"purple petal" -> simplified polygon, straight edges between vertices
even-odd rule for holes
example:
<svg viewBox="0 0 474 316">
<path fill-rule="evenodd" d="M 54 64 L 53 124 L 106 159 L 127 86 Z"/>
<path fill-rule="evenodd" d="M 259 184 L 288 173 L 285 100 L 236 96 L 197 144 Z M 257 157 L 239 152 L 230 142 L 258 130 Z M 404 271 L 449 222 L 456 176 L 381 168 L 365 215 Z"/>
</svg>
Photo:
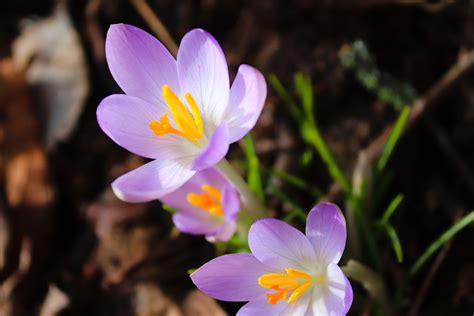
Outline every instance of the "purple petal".
<svg viewBox="0 0 474 316">
<path fill-rule="evenodd" d="M 281 314 L 288 306 L 287 302 L 283 300 L 278 301 L 276 304 L 269 304 L 267 301 L 266 296 L 262 296 L 257 299 L 252 300 L 246 304 L 237 312 L 236 316 L 245 316 L 266 315 L 268 316 L 273 315 L 294 315 L 292 314 Z"/>
<path fill-rule="evenodd" d="M 209 234 L 206 235 L 206 239 L 210 242 L 222 241 L 224 242 L 229 240 L 234 234 L 237 228 L 237 224 L 236 221 L 229 221 L 220 227 L 220 228 L 217 232 Z"/>
<path fill-rule="evenodd" d="M 208 33 L 201 29 L 194 29 L 187 33 L 183 38 L 180 45 L 177 58 L 177 66 L 179 79 L 183 94 L 187 92 L 191 93 L 202 110 L 202 114 L 205 124 L 209 124 L 216 126 L 220 125 L 229 97 L 229 80 L 228 69 L 225 57 L 217 41 Z"/>
<path fill-rule="evenodd" d="M 214 298 L 225 301 L 249 301 L 258 298 L 268 291 L 258 284 L 258 279 L 261 275 L 273 272 L 262 264 L 251 254 L 243 253 L 226 255 L 213 259 L 201 267 L 190 276 L 195 285 L 204 293 Z"/>
<path fill-rule="evenodd" d="M 280 270 L 287 268 L 291 268 L 302 269 L 310 272 L 316 260 L 312 246 L 306 237 L 298 230 L 282 221 L 276 219 L 268 218 L 256 221 L 250 228 L 248 236 L 249 247 L 256 258 L 264 264 Z"/>
<path fill-rule="evenodd" d="M 307 218 L 306 227 L 306 235 L 310 241 L 319 260 L 322 260 L 326 263 L 338 263 L 344 250 L 346 239 L 346 226 L 344 217 L 340 209 L 335 204 L 324 202 L 316 205 L 310 212 Z"/>
<path fill-rule="evenodd" d="M 313 291 L 312 310 L 314 315 L 328 315 L 341 316 L 346 314 L 349 309 L 352 302 L 352 289 L 341 269 L 336 264 L 330 263 L 327 268 L 327 286 L 321 291 Z"/>
<path fill-rule="evenodd" d="M 219 162 L 227 154 L 229 147 L 229 132 L 228 128 L 224 122 L 215 131 L 211 138 L 208 142 L 206 146 L 199 154 L 195 159 L 193 163 L 193 170 L 202 170 L 211 167 Z"/>
<path fill-rule="evenodd" d="M 177 159 L 182 158 L 181 163 L 190 165 L 195 155 L 199 152 L 199 148 L 190 142 L 178 136 L 170 135 L 163 137 L 157 137 L 149 127 L 150 120 L 159 119 L 164 110 L 160 105 L 153 105 L 138 98 L 125 95 L 111 95 L 103 100 L 100 104 L 97 110 L 97 120 L 102 130 L 113 140 L 119 145 L 138 155 L 154 159 Z"/>
<path fill-rule="evenodd" d="M 237 141 L 247 134 L 254 126 L 262 110 L 267 93 L 267 88 L 265 80 L 262 74 L 256 69 L 248 65 L 241 65 L 230 90 L 229 104 L 228 104 L 224 118 L 229 127 L 230 133 L 230 142 L 232 143 Z"/>
<path fill-rule="evenodd" d="M 240 205 L 239 196 L 237 192 L 233 186 L 227 183 L 222 190 L 222 204 L 224 211 L 224 216 L 227 221 L 236 221 L 240 210 Z"/>
<path fill-rule="evenodd" d="M 195 235 L 215 235 L 221 228 L 224 223 L 217 221 L 215 217 L 206 212 L 201 210 L 190 209 L 185 212 L 178 212 L 172 216 L 173 221 L 177 228 L 182 232 Z"/>
<path fill-rule="evenodd" d="M 177 162 L 168 160 L 156 160 L 146 164 L 123 175 L 117 179 L 112 183 L 112 187 L 115 194 L 122 200 L 129 202 L 144 202 L 157 199 L 169 193 L 177 188 L 187 181 L 195 172 L 185 168 Z"/>
<path fill-rule="evenodd" d="M 177 71 L 176 62 L 172 56 L 164 46 L 156 39 L 153 36 L 142 30 L 133 26 L 124 24 L 115 24 L 110 27 L 106 39 L 106 57 L 111 73 L 115 80 L 125 93 L 129 95 L 138 97 L 152 104 L 160 103 L 164 105 L 163 97 L 161 92 L 163 85 L 167 84 L 178 94 L 180 89 Z"/>
<path fill-rule="evenodd" d="M 352 287 L 347 277 L 345 276 L 344 275 L 345 281 L 345 288 L 344 307 L 345 305 L 344 311 L 344 315 L 347 314 L 352 304 L 353 300 L 353 292 Z"/>
</svg>

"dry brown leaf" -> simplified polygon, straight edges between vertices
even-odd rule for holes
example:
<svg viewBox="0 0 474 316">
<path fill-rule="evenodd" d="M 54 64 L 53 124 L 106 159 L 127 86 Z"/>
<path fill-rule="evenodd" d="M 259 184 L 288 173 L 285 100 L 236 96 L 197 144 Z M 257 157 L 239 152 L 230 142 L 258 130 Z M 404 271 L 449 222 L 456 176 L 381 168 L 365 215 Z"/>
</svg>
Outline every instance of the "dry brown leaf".
<svg viewBox="0 0 474 316">
<path fill-rule="evenodd" d="M 184 315 L 180 311 L 177 305 L 164 295 L 163 291 L 154 284 L 152 283 L 140 283 L 135 285 L 132 298 L 133 302 L 132 303 L 135 316 L 180 316 Z"/>
<path fill-rule="evenodd" d="M 197 290 L 192 290 L 187 296 L 183 304 L 184 316 L 225 316 L 227 315 L 223 309 L 219 305 L 215 300 L 207 296 L 201 292 Z"/>
<path fill-rule="evenodd" d="M 59 312 L 69 305 L 69 299 L 65 293 L 64 293 L 54 285 L 50 285 L 46 297 L 41 309 L 39 316 L 55 316 L 59 314 Z"/>
<path fill-rule="evenodd" d="M 26 73 L 26 79 L 29 86 L 35 94 L 37 100 L 41 110 L 45 128 L 44 134 L 46 147 L 51 150 L 58 141 L 66 140 L 72 132 L 81 113 L 89 91 L 88 74 L 86 63 L 79 36 L 74 28 L 64 2 L 60 1 L 53 15 L 45 19 L 33 21 L 26 21 L 21 36 L 13 43 L 13 55 L 16 62 Z"/>
</svg>

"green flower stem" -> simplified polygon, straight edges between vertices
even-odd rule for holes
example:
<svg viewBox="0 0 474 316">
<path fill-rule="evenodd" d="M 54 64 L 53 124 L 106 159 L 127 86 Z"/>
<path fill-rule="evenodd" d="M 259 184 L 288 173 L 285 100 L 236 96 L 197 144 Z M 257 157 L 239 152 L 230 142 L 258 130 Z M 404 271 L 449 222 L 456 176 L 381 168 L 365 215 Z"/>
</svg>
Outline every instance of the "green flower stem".
<svg viewBox="0 0 474 316">
<path fill-rule="evenodd" d="M 256 193 L 252 191 L 243 179 L 226 159 L 222 159 L 216 166 L 219 171 L 232 183 L 239 192 L 243 205 L 239 219 L 239 231 L 241 236 L 246 238 L 246 234 L 252 223 L 258 219 L 266 216 L 266 210 L 260 199 L 257 197 Z"/>
</svg>

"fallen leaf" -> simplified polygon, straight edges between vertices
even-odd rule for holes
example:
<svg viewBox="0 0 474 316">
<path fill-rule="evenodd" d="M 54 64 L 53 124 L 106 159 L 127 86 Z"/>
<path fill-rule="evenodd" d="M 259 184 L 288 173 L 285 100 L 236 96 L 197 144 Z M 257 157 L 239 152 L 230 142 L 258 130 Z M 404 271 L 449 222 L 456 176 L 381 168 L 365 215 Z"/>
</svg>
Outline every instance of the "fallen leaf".
<svg viewBox="0 0 474 316">
<path fill-rule="evenodd" d="M 74 28 L 64 1 L 60 1 L 52 16 L 45 19 L 33 21 L 25 21 L 25 25 L 19 37 L 13 44 L 13 56 L 18 66 L 25 70 L 27 83 L 34 93 L 40 109 L 45 126 L 44 139 L 47 149 L 52 149 L 58 141 L 67 140 L 73 130 L 82 111 L 84 103 L 89 91 L 88 74 L 85 57 L 78 34 Z"/>
</svg>

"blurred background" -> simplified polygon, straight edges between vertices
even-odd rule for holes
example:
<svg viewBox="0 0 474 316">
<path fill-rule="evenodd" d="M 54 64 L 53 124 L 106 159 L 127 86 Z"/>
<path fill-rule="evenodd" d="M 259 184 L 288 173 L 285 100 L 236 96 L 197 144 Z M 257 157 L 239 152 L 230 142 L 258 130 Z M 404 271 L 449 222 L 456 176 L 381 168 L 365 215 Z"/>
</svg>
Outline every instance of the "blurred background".
<svg viewBox="0 0 474 316">
<path fill-rule="evenodd" d="M 187 273 L 223 251 L 201 238 L 177 233 L 161 203 L 129 204 L 119 201 L 110 190 L 110 183 L 118 176 L 145 162 L 116 145 L 99 128 L 94 114 L 100 101 L 107 95 L 121 92 L 108 71 L 104 53 L 104 40 L 110 23 L 130 23 L 154 34 L 153 19 L 158 16 L 176 42 L 190 29 L 201 26 L 215 36 L 223 48 L 233 77 L 239 64 L 248 63 L 260 69 L 268 79 L 269 96 L 251 139 L 232 146 L 228 159 L 242 172 L 257 172 L 262 182 L 258 186 L 272 214 L 303 228 L 305 214 L 319 199 L 330 200 L 347 210 L 361 208 L 376 225 L 369 230 L 376 236 L 375 259 L 362 247 L 348 250 L 343 262 L 352 257 L 367 264 L 381 275 L 393 315 L 471 315 L 474 311 L 474 275 L 473 228 L 469 224 L 452 238 L 444 238 L 423 264 L 415 267 L 422 252 L 474 208 L 474 1 L 448 0 L 302 0 L 286 1 L 148 0 L 81 0 L 59 1 L 9 0 L 0 2 L 0 315 L 28 316 L 79 315 L 200 315 L 204 316 L 234 314 L 241 304 L 216 302 L 195 290 Z M 377 299 L 360 284 L 353 282 L 355 300 L 349 315 L 377 315 Z M 345 180 L 358 195 L 357 208 L 346 195 Z M 315 133 L 323 139 L 333 161 L 324 155 L 324 146 L 312 137 Z M 341 180 L 329 167 L 336 162 L 345 179 Z"/>
</svg>

